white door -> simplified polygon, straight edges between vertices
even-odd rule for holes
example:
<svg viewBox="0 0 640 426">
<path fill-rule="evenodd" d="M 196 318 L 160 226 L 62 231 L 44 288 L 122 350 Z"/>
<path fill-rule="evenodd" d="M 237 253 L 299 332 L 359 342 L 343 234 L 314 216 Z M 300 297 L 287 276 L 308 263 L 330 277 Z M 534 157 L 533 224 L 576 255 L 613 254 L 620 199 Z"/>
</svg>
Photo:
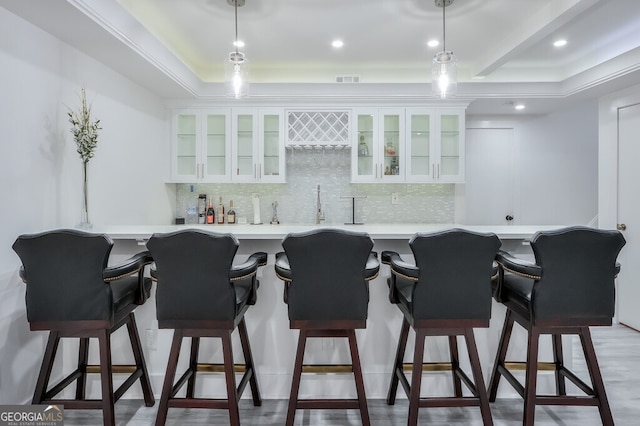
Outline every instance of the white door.
<svg viewBox="0 0 640 426">
<path fill-rule="evenodd" d="M 626 225 L 626 229 L 623 234 L 627 242 L 620 255 L 621 270 L 617 282 L 618 288 L 617 297 L 619 322 L 634 328 L 640 331 L 640 264 L 638 260 L 640 256 L 640 197 L 638 197 L 638 167 L 637 163 L 640 156 L 640 104 L 619 108 L 618 123 L 618 197 L 617 223 Z"/>
<path fill-rule="evenodd" d="M 504 225 L 517 222 L 514 210 L 514 181 L 513 164 L 514 142 L 514 130 L 510 128 L 466 128 L 466 162 L 465 207 L 466 215 L 465 224 L 472 225 Z M 515 219 L 508 220 L 508 216 Z"/>
</svg>

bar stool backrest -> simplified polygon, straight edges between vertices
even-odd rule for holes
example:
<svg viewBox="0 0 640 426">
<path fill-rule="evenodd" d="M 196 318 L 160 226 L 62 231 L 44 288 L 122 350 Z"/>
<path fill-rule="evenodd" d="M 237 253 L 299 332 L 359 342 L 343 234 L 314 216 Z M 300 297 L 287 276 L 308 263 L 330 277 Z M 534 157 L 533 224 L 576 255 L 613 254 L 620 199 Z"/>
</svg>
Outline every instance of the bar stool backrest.
<svg viewBox="0 0 640 426">
<path fill-rule="evenodd" d="M 159 322 L 168 321 L 233 320 L 236 315 L 236 296 L 234 287 L 230 280 L 230 270 L 239 245 L 237 240 L 232 234 L 218 234 L 195 230 L 185 230 L 164 234 L 154 234 L 147 243 L 156 265 L 157 288 L 156 295 L 157 318 Z"/>
<path fill-rule="evenodd" d="M 425 234 L 418 233 L 409 241 L 419 273 L 418 281 L 414 287 L 412 296 L 413 318 L 418 319 L 488 319 L 491 315 L 491 280 L 493 268 L 493 261 L 501 244 L 499 238 L 494 234 L 482 234 L 460 229 L 451 229 L 440 232 Z"/>
<path fill-rule="evenodd" d="M 333 229 L 320 229 L 304 233 L 286 235 L 282 244 L 291 267 L 292 281 L 288 293 L 288 307 L 290 320 L 320 320 L 324 321 L 341 320 L 366 320 L 369 297 L 368 283 L 365 279 L 366 263 L 374 244 L 369 234 Z"/>
<path fill-rule="evenodd" d="M 19 236 L 12 247 L 21 259 L 27 284 L 26 295 L 27 318 L 29 322 L 42 322 L 111 320 L 113 315 L 113 299 L 111 287 L 105 284 L 103 276 L 113 244 L 112 240 L 106 235 L 89 233 L 77 230 L 63 229 L 36 234 Z"/>
<path fill-rule="evenodd" d="M 625 244 L 625 239 L 619 231 L 603 230 L 584 227 L 569 227 L 561 230 L 540 232 L 534 235 L 531 242 L 537 265 L 541 268 L 541 278 L 534 283 L 532 294 L 533 317 L 538 319 L 561 318 L 612 318 L 615 310 L 615 290 L 616 260 L 620 251 Z"/>
</svg>

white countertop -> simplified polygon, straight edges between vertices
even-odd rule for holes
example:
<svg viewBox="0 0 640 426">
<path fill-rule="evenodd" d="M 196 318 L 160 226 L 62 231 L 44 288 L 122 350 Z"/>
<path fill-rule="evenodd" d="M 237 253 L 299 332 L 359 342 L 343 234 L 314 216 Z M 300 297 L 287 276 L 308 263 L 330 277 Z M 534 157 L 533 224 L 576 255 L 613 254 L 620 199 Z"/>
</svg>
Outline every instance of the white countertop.
<svg viewBox="0 0 640 426">
<path fill-rule="evenodd" d="M 374 239 L 389 240 L 408 239 L 418 232 L 433 232 L 453 228 L 461 228 L 479 232 L 493 232 L 501 239 L 529 239 L 537 231 L 558 229 L 564 226 L 553 226 L 549 225 L 531 226 L 471 226 L 455 224 L 375 224 L 353 225 L 275 225 L 266 224 L 256 225 L 247 224 L 241 225 L 223 225 L 125 225 L 97 227 L 91 231 L 108 234 L 114 239 L 126 240 L 130 239 L 141 240 L 146 240 L 154 233 L 163 233 L 172 232 L 184 229 L 198 229 L 223 233 L 233 233 L 238 239 L 271 240 L 281 239 L 289 233 L 294 232 L 302 232 L 318 228 L 335 228 L 367 233 Z"/>
</svg>

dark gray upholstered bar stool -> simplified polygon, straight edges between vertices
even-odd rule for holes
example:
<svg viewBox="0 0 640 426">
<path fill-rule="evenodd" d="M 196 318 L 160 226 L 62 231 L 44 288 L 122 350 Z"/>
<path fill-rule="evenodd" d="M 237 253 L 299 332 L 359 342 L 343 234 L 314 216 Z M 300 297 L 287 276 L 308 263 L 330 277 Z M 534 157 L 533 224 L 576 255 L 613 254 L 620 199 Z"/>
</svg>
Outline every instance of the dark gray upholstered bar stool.
<svg viewBox="0 0 640 426">
<path fill-rule="evenodd" d="M 232 234 L 218 234 L 195 230 L 186 230 L 165 234 L 154 234 L 146 244 L 154 257 L 155 265 L 152 269 L 152 276 L 157 282 L 156 300 L 158 324 L 161 329 L 175 329 L 155 425 L 165 425 L 169 407 L 228 409 L 231 426 L 240 426 L 238 402 L 247 384 L 250 384 L 254 406 L 261 406 L 261 399 L 244 317 L 249 306 L 256 303 L 259 283 L 256 276 L 257 268 L 266 264 L 267 254 L 260 252 L 252 254 L 245 263 L 233 266 L 233 261 L 240 243 Z M 228 399 L 195 398 L 195 391 L 197 372 L 224 372 Z M 223 364 L 199 363 L 199 344 L 202 337 L 219 337 L 222 342 Z M 192 337 L 188 368 L 180 378 L 174 383 L 182 340 L 186 337 Z M 245 365 L 234 364 L 231 335 L 238 327 Z M 186 383 L 186 394 L 184 398 L 175 396 Z M 245 371 L 237 387 L 235 373 Z"/>
<path fill-rule="evenodd" d="M 583 227 L 571 227 L 555 231 L 539 232 L 532 237 L 531 244 L 535 258 L 535 264 L 518 259 L 503 251 L 498 254 L 497 261 L 500 266 L 500 275 L 495 295 L 496 299 L 507 307 L 507 312 L 489 387 L 489 401 L 495 401 L 501 375 L 505 378 L 524 399 L 523 425 L 534 425 L 535 405 L 557 405 L 598 406 L 603 425 L 614 424 L 589 330 L 589 326 L 602 326 L 611 325 L 614 312 L 615 290 L 614 282 L 619 269 L 616 259 L 625 242 L 621 232 L 600 230 Z M 555 371 L 556 395 L 537 395 L 536 389 L 537 375 L 539 367 L 538 356 L 539 337 L 544 334 L 552 335 L 553 363 L 548 365 Z M 507 350 L 514 322 L 518 323 L 528 331 L 527 359 L 524 387 L 508 369 L 520 364 L 506 361 Z M 580 338 L 592 385 L 588 385 L 564 365 L 561 337 L 565 334 L 577 334 Z M 566 396 L 565 378 L 574 383 L 587 396 Z"/>
<path fill-rule="evenodd" d="M 326 409 L 330 408 L 359 409 L 363 425 L 370 424 L 355 331 L 366 328 L 369 297 L 368 281 L 376 277 L 380 266 L 376 256 L 372 250 L 374 243 L 368 234 L 325 228 L 303 233 L 286 235 L 282 244 L 285 251 L 277 254 L 275 268 L 277 276 L 285 282 L 284 299 L 288 306 L 290 328 L 300 330 L 286 422 L 287 426 L 293 425 L 296 409 Z M 318 366 L 303 365 L 306 340 L 315 337 L 343 337 L 348 338 L 352 363 L 347 371 L 353 371 L 358 399 L 297 399 L 302 372 L 313 372 Z M 331 366 L 321 366 L 325 371 L 331 370 Z"/>
<path fill-rule="evenodd" d="M 430 234 L 416 234 L 409 243 L 415 259 L 415 265 L 403 261 L 398 253 L 389 251 L 382 252 L 382 262 L 391 266 L 391 276 L 388 280 L 391 302 L 396 304 L 404 316 L 387 399 L 387 404 L 394 405 L 399 382 L 409 397 L 408 425 L 417 425 L 419 407 L 436 407 L 479 406 L 484 425 L 493 425 L 473 331 L 477 327 L 488 327 L 491 314 L 491 281 L 497 270 L 493 261 L 501 244 L 496 234 L 481 234 L 459 229 L 452 229 Z M 419 397 L 423 371 L 444 369 L 451 369 L 455 397 Z M 425 336 L 449 336 L 450 363 L 424 363 Z M 470 360 L 473 382 L 460 367 L 457 342 L 458 335 L 464 336 Z M 416 331 L 415 346 L 412 364 L 404 365 L 404 357 L 410 326 Z M 465 384 L 474 396 L 463 396 L 461 383 Z M 412 372 L 410 383 L 405 375 L 405 368 Z"/>
<path fill-rule="evenodd" d="M 31 330 L 49 330 L 49 336 L 33 398 L 33 404 L 61 404 L 66 409 L 102 409 L 104 425 L 115 425 L 114 404 L 130 386 L 140 380 L 146 406 L 154 406 L 154 399 L 135 321 L 133 311 L 148 299 L 152 281 L 144 276 L 145 265 L 152 261 L 148 252 L 139 253 L 118 266 L 107 266 L 113 243 L 109 236 L 74 230 L 55 230 L 36 234 L 19 236 L 12 247 L 22 260 L 21 276 L 26 285 L 26 308 Z M 80 338 L 78 367 L 49 390 L 49 383 L 59 343 L 61 338 Z M 136 365 L 121 366 L 112 365 L 110 335 L 126 324 Z M 101 373 L 101 400 L 86 399 L 87 373 Z M 100 365 L 88 365 L 90 338 L 98 338 Z M 72 383 L 76 384 L 75 399 L 53 398 Z M 132 373 L 114 393 L 112 373 Z"/>
</svg>

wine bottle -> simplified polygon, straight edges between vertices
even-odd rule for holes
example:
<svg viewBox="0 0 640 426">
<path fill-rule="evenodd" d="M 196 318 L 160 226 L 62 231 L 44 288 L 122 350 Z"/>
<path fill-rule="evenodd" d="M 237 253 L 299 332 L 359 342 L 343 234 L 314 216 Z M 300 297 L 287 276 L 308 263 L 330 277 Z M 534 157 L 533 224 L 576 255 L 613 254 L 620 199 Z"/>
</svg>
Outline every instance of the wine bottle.
<svg viewBox="0 0 640 426">
<path fill-rule="evenodd" d="M 206 216 L 206 224 L 214 224 L 215 222 L 214 223 L 215 216 L 213 204 L 211 199 L 208 206 Z"/>
<path fill-rule="evenodd" d="M 224 206 L 222 202 L 222 197 L 220 197 L 219 200 L 219 204 L 217 208 L 217 223 L 220 224 L 224 224 L 225 220 L 225 211 Z"/>
<path fill-rule="evenodd" d="M 228 209 L 227 218 L 227 223 L 230 224 L 235 224 L 236 222 L 236 214 L 234 209 L 233 208 L 233 200 L 230 200 L 229 211 Z"/>
</svg>

